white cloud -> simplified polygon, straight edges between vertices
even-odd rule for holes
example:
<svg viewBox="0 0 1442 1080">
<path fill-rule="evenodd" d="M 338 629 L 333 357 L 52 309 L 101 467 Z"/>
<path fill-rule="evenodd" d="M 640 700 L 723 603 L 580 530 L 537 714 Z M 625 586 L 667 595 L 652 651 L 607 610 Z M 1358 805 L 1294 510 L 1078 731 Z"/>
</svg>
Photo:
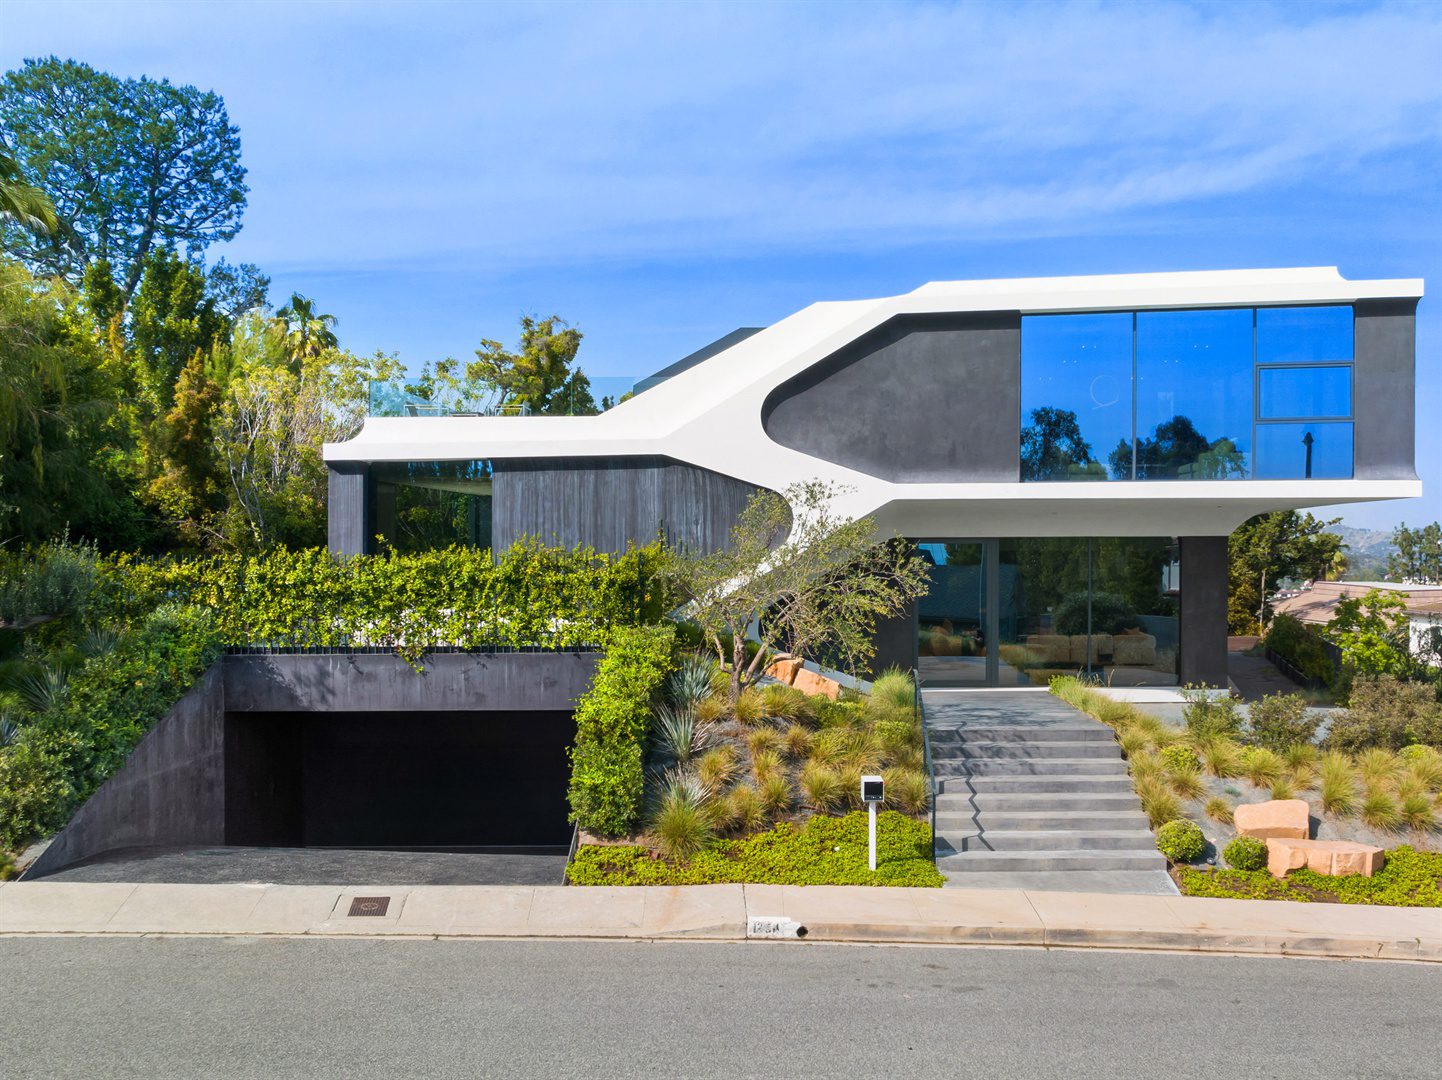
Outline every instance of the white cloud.
<svg viewBox="0 0 1442 1080">
<path fill-rule="evenodd" d="M 1129 212 L 1260 192 L 1363 169 L 1378 156 L 1411 153 L 1436 162 L 1442 101 L 1442 10 L 1412 5 L 1372 8 L 1134 5 L 546 5 L 85 6 L 30 20 L 11 2 L 15 54 L 57 51 L 130 73 L 164 74 L 221 90 L 242 130 L 254 194 L 241 242 L 246 256 L 271 264 L 508 263 L 759 252 L 781 248 L 862 249 L 934 238 L 1108 227 Z"/>
</svg>

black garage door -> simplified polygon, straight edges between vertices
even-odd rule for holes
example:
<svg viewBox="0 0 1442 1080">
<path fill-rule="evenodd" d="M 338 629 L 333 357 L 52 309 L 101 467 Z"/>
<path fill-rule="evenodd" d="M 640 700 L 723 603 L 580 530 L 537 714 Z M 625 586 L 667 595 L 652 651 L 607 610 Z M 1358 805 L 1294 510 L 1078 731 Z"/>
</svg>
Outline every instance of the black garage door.
<svg viewBox="0 0 1442 1080">
<path fill-rule="evenodd" d="M 452 848 L 566 845 L 570 838 L 565 797 L 568 772 L 566 749 L 575 737 L 574 719 L 569 712 L 232 714 L 227 717 L 226 778 L 226 843 L 243 845 Z"/>
</svg>

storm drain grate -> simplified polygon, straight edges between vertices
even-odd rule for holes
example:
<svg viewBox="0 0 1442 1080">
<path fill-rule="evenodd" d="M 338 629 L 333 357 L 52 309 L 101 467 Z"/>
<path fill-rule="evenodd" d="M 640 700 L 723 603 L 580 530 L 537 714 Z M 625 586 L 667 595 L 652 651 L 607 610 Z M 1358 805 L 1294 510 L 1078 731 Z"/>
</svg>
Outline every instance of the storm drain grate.
<svg viewBox="0 0 1442 1080">
<path fill-rule="evenodd" d="M 377 917 L 386 915 L 390 898 L 386 896 L 370 897 L 357 896 L 353 898 L 348 914 L 349 917 L 355 917 L 370 916 Z"/>
</svg>

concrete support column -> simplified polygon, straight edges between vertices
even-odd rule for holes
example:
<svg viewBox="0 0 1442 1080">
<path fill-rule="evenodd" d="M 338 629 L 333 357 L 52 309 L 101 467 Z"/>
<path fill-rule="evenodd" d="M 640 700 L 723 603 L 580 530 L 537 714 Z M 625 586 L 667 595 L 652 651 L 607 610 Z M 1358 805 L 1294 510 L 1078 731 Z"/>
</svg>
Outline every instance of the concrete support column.
<svg viewBox="0 0 1442 1080">
<path fill-rule="evenodd" d="M 1180 603 L 1178 668 L 1180 683 L 1224 687 L 1228 685 L 1227 662 L 1228 537 L 1224 536 L 1180 537 Z"/>
<path fill-rule="evenodd" d="M 902 613 L 892 618 L 878 621 L 875 639 L 876 653 L 871 665 L 873 675 L 893 666 L 910 671 L 917 663 L 918 639 L 918 602 L 912 601 Z"/>
<path fill-rule="evenodd" d="M 372 486 L 367 465 L 362 462 L 333 462 L 328 464 L 328 547 L 333 554 L 342 555 L 364 554 L 370 546 L 369 532 L 371 519 Z"/>
<path fill-rule="evenodd" d="M 371 506 L 372 510 L 371 522 L 366 539 L 373 545 L 377 535 L 394 544 L 396 533 L 397 499 L 398 485 L 376 481 L 372 487 Z"/>
</svg>

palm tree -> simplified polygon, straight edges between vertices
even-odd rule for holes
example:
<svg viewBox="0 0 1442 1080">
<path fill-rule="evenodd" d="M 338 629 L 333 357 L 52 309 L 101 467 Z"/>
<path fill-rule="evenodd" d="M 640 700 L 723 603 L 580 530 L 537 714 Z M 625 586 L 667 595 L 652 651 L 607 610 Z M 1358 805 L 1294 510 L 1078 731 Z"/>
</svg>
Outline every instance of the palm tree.
<svg viewBox="0 0 1442 1080">
<path fill-rule="evenodd" d="M 55 232 L 58 227 L 58 220 L 53 204 L 43 191 L 26 181 L 18 162 L 6 152 L 0 149 L 0 219 L 13 221 L 33 231 L 48 234 Z"/>
<path fill-rule="evenodd" d="M 324 350 L 338 346 L 338 338 L 331 328 L 337 320 L 333 315 L 316 313 L 314 301 L 298 293 L 293 293 L 288 304 L 277 311 L 275 320 L 282 330 L 286 349 L 294 364 L 305 358 L 314 357 Z"/>
</svg>

